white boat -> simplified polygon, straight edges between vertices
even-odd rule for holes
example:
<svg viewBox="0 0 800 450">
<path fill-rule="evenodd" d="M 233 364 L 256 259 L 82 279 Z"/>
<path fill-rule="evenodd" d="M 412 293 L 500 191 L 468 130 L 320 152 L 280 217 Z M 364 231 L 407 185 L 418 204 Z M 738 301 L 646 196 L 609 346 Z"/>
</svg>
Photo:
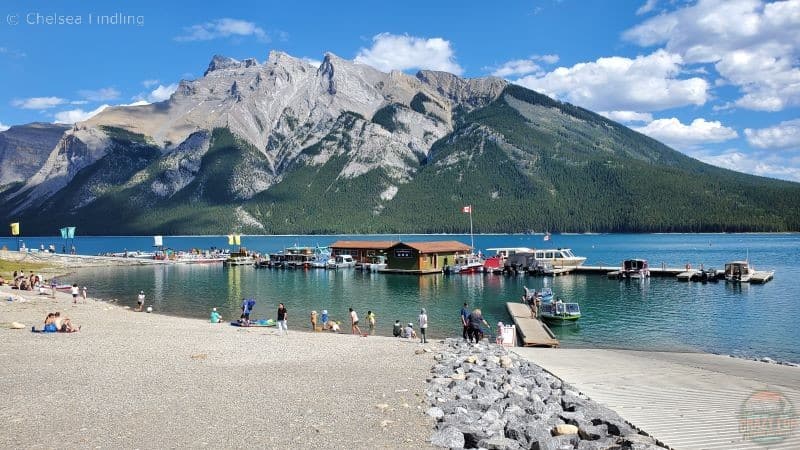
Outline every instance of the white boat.
<svg viewBox="0 0 800 450">
<path fill-rule="evenodd" d="M 385 269 L 387 265 L 386 261 L 387 259 L 385 255 L 369 256 L 366 262 L 360 262 L 355 264 L 356 270 L 361 270 L 371 272 L 377 272 L 382 269 Z"/>
<path fill-rule="evenodd" d="M 586 261 L 586 257 L 575 256 L 571 249 L 567 248 L 561 248 L 557 249 L 537 249 L 533 251 L 534 257 L 537 261 L 541 261 L 549 263 L 555 268 L 562 268 L 577 267 L 582 265 Z"/>
<path fill-rule="evenodd" d="M 326 264 L 326 268 L 330 269 L 349 268 L 355 266 L 355 261 L 351 255 L 336 255 L 335 257 L 328 260 Z"/>
<path fill-rule="evenodd" d="M 648 261 L 643 259 L 632 259 L 623 261 L 621 268 L 621 270 L 619 270 L 607 273 L 609 278 L 625 279 L 645 279 L 650 277 Z M 681 279 L 680 274 L 678 279 Z"/>
<path fill-rule="evenodd" d="M 238 251 L 232 252 L 227 256 L 229 257 L 222 262 L 226 266 L 251 265 L 255 265 L 255 261 L 251 254 L 244 248 L 240 247 Z"/>
<path fill-rule="evenodd" d="M 757 271 L 750 265 L 748 261 L 734 261 L 725 264 L 724 274 L 726 281 L 733 282 L 741 282 L 764 283 L 772 279 L 774 275 L 774 271 Z"/>
<path fill-rule="evenodd" d="M 460 255 L 456 256 L 455 263 L 454 265 L 446 267 L 445 269 L 448 273 L 463 274 L 478 273 L 483 272 L 483 268 L 484 262 L 482 258 L 474 254 L 470 254 L 468 255 Z"/>
</svg>

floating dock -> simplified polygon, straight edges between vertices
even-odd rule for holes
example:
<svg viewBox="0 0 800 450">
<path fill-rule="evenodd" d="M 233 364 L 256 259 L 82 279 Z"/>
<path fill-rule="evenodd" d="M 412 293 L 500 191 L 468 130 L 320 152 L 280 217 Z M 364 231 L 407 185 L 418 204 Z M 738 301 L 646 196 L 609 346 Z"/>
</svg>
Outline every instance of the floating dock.
<svg viewBox="0 0 800 450">
<path fill-rule="evenodd" d="M 537 319 L 531 318 L 531 310 L 527 305 L 517 302 L 507 302 L 507 309 L 514 322 L 522 346 L 529 347 L 559 347 L 559 342 L 547 325 Z"/>
</svg>

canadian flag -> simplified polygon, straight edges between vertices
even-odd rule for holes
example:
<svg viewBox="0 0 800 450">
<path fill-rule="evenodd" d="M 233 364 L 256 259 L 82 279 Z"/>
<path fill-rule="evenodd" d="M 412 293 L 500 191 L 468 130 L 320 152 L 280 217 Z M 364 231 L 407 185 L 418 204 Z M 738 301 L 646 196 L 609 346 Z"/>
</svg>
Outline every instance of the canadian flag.
<svg viewBox="0 0 800 450">
<path fill-rule="evenodd" d="M 467 206 L 465 206 L 462 208 L 462 212 L 465 213 L 471 213 L 471 205 Z"/>
</svg>

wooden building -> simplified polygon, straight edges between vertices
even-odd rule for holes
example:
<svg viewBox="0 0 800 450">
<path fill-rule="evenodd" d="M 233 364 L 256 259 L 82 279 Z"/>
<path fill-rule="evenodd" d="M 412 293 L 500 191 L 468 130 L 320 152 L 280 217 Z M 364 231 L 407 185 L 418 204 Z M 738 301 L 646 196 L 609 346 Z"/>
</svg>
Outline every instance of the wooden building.
<svg viewBox="0 0 800 450">
<path fill-rule="evenodd" d="M 380 256 L 386 256 L 389 248 L 397 244 L 397 241 L 337 241 L 329 246 L 331 252 L 331 256 L 335 257 L 339 255 L 351 255 L 356 263 L 361 263 L 370 262 L 371 257 Z"/>
<path fill-rule="evenodd" d="M 454 264 L 457 256 L 471 253 L 471 247 L 458 241 L 435 241 L 433 242 L 416 242 L 406 243 L 402 242 L 396 243 L 387 249 L 387 267 L 380 272 L 386 272 L 420 274 L 440 273 L 445 266 Z"/>
</svg>

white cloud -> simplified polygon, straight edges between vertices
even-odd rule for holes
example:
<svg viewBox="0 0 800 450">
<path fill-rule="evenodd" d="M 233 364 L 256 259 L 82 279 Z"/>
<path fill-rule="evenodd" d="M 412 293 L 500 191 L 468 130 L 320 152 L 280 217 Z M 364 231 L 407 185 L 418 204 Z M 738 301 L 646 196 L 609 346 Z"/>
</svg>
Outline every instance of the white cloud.
<svg viewBox="0 0 800 450">
<path fill-rule="evenodd" d="M 623 123 L 642 122 L 651 122 L 653 119 L 652 114 L 648 113 L 643 113 L 632 111 L 598 111 L 599 114 L 612 120 Z"/>
<path fill-rule="evenodd" d="M 656 6 L 658 2 L 658 0 L 647 0 L 641 7 L 637 9 L 636 14 L 637 15 L 641 15 L 646 14 L 652 11 Z"/>
<path fill-rule="evenodd" d="M 457 62 L 450 42 L 441 38 L 423 38 L 406 35 L 395 35 L 388 33 L 382 33 L 373 37 L 372 48 L 361 48 L 355 58 L 356 62 L 366 64 L 383 71 L 397 70 L 424 69 L 444 71 L 459 75 L 463 74 L 463 70 Z"/>
<path fill-rule="evenodd" d="M 514 81 L 519 84 L 546 94 L 592 110 L 613 111 L 617 110 L 632 111 L 654 111 L 689 105 L 703 105 L 709 98 L 709 83 L 700 77 L 678 78 L 681 73 L 682 58 L 678 55 L 659 50 L 651 54 L 630 59 L 623 57 L 604 57 L 592 62 L 577 64 L 569 68 L 561 67 L 543 75 L 529 75 Z"/>
<path fill-rule="evenodd" d="M 492 76 L 502 77 L 518 76 L 541 72 L 541 67 L 536 62 L 531 59 L 520 59 L 507 62 L 498 67 L 490 68 Z"/>
<path fill-rule="evenodd" d="M 142 85 L 146 88 L 148 88 L 148 89 L 160 83 L 158 79 L 148 79 L 142 81 Z"/>
<path fill-rule="evenodd" d="M 11 127 L 7 125 L 6 125 L 1 122 L 0 123 L 0 132 L 8 130 Z"/>
<path fill-rule="evenodd" d="M 108 87 L 106 88 L 102 88 L 95 90 L 80 90 L 79 93 L 80 96 L 90 101 L 100 102 L 117 99 L 120 95 L 120 92 L 116 89 L 112 87 Z"/>
<path fill-rule="evenodd" d="M 771 127 L 759 129 L 751 129 L 749 128 L 744 130 L 748 143 L 755 147 L 763 149 L 800 149 L 800 119 L 785 121 L 777 125 Z"/>
<path fill-rule="evenodd" d="M 550 54 L 546 55 L 534 55 L 527 59 L 520 59 L 508 61 L 497 67 L 484 67 L 484 70 L 490 71 L 492 76 L 502 77 L 521 76 L 530 74 L 543 75 L 543 70 L 539 64 L 539 62 L 546 64 L 554 64 L 559 61 L 559 56 L 555 54 Z"/>
<path fill-rule="evenodd" d="M 787 157 L 783 154 L 768 154 L 747 152 L 747 153 L 734 149 L 729 149 L 717 154 L 706 150 L 700 150 L 692 152 L 687 152 L 689 155 L 709 164 L 749 174 L 800 182 L 800 157 Z"/>
<path fill-rule="evenodd" d="M 177 41 L 183 42 L 198 41 L 205 41 L 222 38 L 235 37 L 254 37 L 260 41 L 265 42 L 269 42 L 269 36 L 262 28 L 257 26 L 255 23 L 243 20 L 228 18 L 223 18 L 200 24 L 192 25 L 183 29 L 183 34 L 174 38 Z"/>
<path fill-rule="evenodd" d="M 681 55 L 686 63 L 712 63 L 719 74 L 725 81 L 738 87 L 742 95 L 732 105 L 757 110 L 775 111 L 800 104 L 800 4 L 798 0 L 779 1 L 767 3 L 759 0 L 701 0 L 694 4 L 650 19 L 624 33 L 623 37 L 642 46 L 664 45 L 667 51 Z"/>
<path fill-rule="evenodd" d="M 153 90 L 149 93 L 141 93 L 134 97 L 135 102 L 125 106 L 136 106 L 160 102 L 169 99 L 172 94 L 177 90 L 178 85 L 176 82 L 165 86 L 160 84 Z"/>
<path fill-rule="evenodd" d="M 38 110 L 45 109 L 49 109 L 67 102 L 64 98 L 52 97 L 35 97 L 24 99 L 16 99 L 11 102 L 13 106 L 24 109 L 33 109 Z"/>
<path fill-rule="evenodd" d="M 677 149 L 685 150 L 697 147 L 702 144 L 722 142 L 739 137 L 734 129 L 724 126 L 718 121 L 707 121 L 702 118 L 697 118 L 688 125 L 683 124 L 676 117 L 667 119 L 657 119 L 642 127 L 633 127 L 634 130 L 658 140 Z"/>
<path fill-rule="evenodd" d="M 60 123 L 71 124 L 87 120 L 101 112 L 105 109 L 109 107 L 109 105 L 105 104 L 91 111 L 85 111 L 82 109 L 78 109 L 62 111 L 55 114 L 55 123 Z"/>
</svg>

